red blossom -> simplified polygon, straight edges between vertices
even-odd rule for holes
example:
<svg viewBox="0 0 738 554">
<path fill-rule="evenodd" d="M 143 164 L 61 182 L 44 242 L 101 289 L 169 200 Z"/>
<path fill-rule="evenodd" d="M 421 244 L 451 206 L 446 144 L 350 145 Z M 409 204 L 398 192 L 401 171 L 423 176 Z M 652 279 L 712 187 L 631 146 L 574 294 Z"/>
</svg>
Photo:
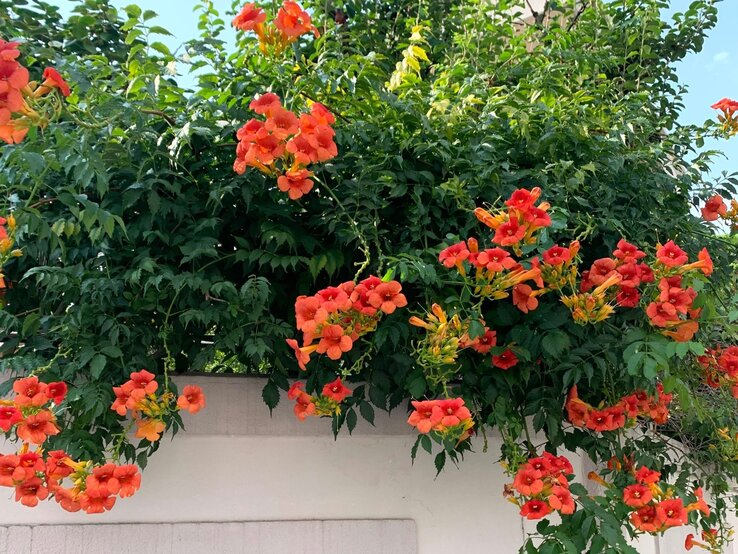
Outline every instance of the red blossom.
<svg viewBox="0 0 738 554">
<path fill-rule="evenodd" d="M 505 203 L 505 205 L 515 210 L 526 212 L 528 210 L 533 206 L 540 196 L 541 190 L 538 186 L 529 191 L 524 188 L 516 189 Z"/>
<path fill-rule="evenodd" d="M 411 403 L 414 408 L 407 421 L 409 425 L 417 428 L 418 432 L 425 434 L 429 432 L 440 424 L 444 416 L 443 412 L 440 407 L 438 401 L 431 400 L 429 401 L 412 401 Z"/>
<path fill-rule="evenodd" d="M 311 22 L 311 16 L 305 11 L 294 1 L 286 0 L 278 11 L 274 23 L 275 27 L 281 31 L 288 40 L 293 40 L 311 31 L 317 39 L 320 35 L 317 29 Z"/>
<path fill-rule="evenodd" d="M 289 170 L 284 174 L 279 176 L 277 182 L 278 189 L 283 192 L 287 192 L 291 200 L 296 200 L 300 198 L 311 190 L 314 184 L 310 177 L 314 174 L 306 169 Z"/>
<path fill-rule="evenodd" d="M 138 389 L 142 390 L 147 394 L 154 394 L 158 387 L 158 384 L 155 380 L 155 375 L 144 369 L 138 372 L 134 372 L 130 374 L 130 381 L 132 382 L 134 389 Z"/>
<path fill-rule="evenodd" d="M 266 20 L 266 13 L 259 7 L 258 7 L 253 3 L 248 3 L 243 6 L 241 11 L 232 21 L 232 25 L 237 28 L 244 31 L 260 31 L 260 27 Z"/>
<path fill-rule="evenodd" d="M 619 306 L 623 307 L 632 308 L 638 306 L 640 299 L 640 294 L 637 288 L 629 287 L 621 286 L 621 287 L 616 297 L 616 300 Z"/>
<path fill-rule="evenodd" d="M 46 441 L 47 437 L 59 434 L 60 430 L 55 423 L 56 419 L 51 411 L 43 410 L 36 414 L 30 415 L 17 424 L 16 431 L 19 439 L 32 444 L 41 445 Z"/>
<path fill-rule="evenodd" d="M 524 313 L 537 309 L 539 304 L 538 299 L 534 296 L 532 288 L 526 284 L 519 284 L 513 287 L 512 296 L 513 304 L 521 311 Z"/>
<path fill-rule="evenodd" d="M 274 112 L 282 108 L 280 97 L 274 93 L 269 92 L 261 95 L 249 104 L 249 108 L 256 113 L 261 115 L 265 115 L 268 117 Z"/>
<path fill-rule="evenodd" d="M 515 267 L 517 263 L 514 258 L 512 258 L 508 252 L 501 248 L 491 248 L 478 253 L 475 257 L 475 264 L 477 267 L 484 268 L 489 272 L 496 273 Z"/>
<path fill-rule="evenodd" d="M 497 342 L 497 335 L 495 330 L 486 329 L 484 334 L 481 336 L 476 338 L 471 346 L 472 349 L 481 354 L 487 354 L 490 350 L 496 346 Z"/>
<path fill-rule="evenodd" d="M 662 500 L 656 507 L 657 519 L 662 522 L 664 526 L 669 527 L 685 525 L 688 520 L 688 514 L 683 504 L 682 500 L 678 498 Z"/>
<path fill-rule="evenodd" d="M 0 429 L 5 432 L 9 431 L 12 427 L 23 419 L 23 415 L 16 407 L 10 406 L 0 406 Z"/>
<path fill-rule="evenodd" d="M 676 307 L 667 302 L 652 302 L 647 307 L 646 312 L 651 321 L 652 324 L 659 327 L 665 327 L 679 320 Z"/>
<path fill-rule="evenodd" d="M 533 496 L 542 492 L 544 485 L 542 478 L 544 474 L 543 472 L 525 467 L 517 472 L 513 482 L 513 487 L 521 494 L 525 496 Z"/>
<path fill-rule="evenodd" d="M 45 87 L 49 89 L 57 88 L 64 97 L 67 97 L 72 93 L 68 84 L 56 69 L 49 67 L 44 70 L 43 75 L 44 80 L 40 87 Z"/>
<path fill-rule="evenodd" d="M 509 246 L 517 244 L 525 237 L 526 231 L 526 227 L 520 225 L 517 218 L 513 217 L 508 222 L 504 223 L 498 227 L 492 241 L 503 246 Z"/>
<path fill-rule="evenodd" d="M 616 272 L 617 262 L 610 258 L 602 258 L 595 261 L 589 270 L 588 279 L 589 282 L 596 286 L 603 284 L 606 280 Z"/>
<path fill-rule="evenodd" d="M 556 245 L 543 252 L 543 259 L 546 264 L 553 265 L 562 265 L 571 260 L 571 254 L 569 248 L 567 248 Z"/>
<path fill-rule="evenodd" d="M 38 504 L 39 500 L 43 500 L 48 497 L 49 492 L 47 488 L 43 485 L 43 481 L 39 478 L 34 476 L 25 480 L 17 485 L 15 489 L 15 500 L 29 507 L 34 507 Z"/>
<path fill-rule="evenodd" d="M 13 383 L 13 389 L 16 394 L 15 403 L 19 406 L 42 406 L 47 403 L 49 399 L 47 394 L 48 388 L 46 384 L 38 381 L 40 380 L 35 376 L 18 379 Z"/>
<path fill-rule="evenodd" d="M 498 355 L 493 355 L 492 360 L 492 364 L 497 367 L 503 370 L 506 370 L 514 366 L 518 363 L 518 359 L 514 353 L 511 349 L 507 348 L 505 351 Z"/>
<path fill-rule="evenodd" d="M 320 299 L 313 297 L 299 296 L 295 303 L 295 309 L 297 328 L 306 332 L 314 332 L 317 327 L 326 321 L 328 317 L 328 313 Z"/>
<path fill-rule="evenodd" d="M 401 292 L 402 287 L 400 283 L 396 281 L 391 281 L 378 285 L 369 295 L 368 300 L 369 304 L 387 314 L 393 313 L 396 309 L 407 305 L 406 297 Z"/>
<path fill-rule="evenodd" d="M 732 113 L 738 111 L 738 102 L 728 98 L 723 98 L 709 107 L 728 113 Z"/>
<path fill-rule="evenodd" d="M 468 249 L 465 241 L 461 241 L 442 250 L 439 255 L 439 262 L 448 268 L 455 267 L 453 266 L 461 267 L 461 263 L 468 258 L 470 253 Z"/>
<path fill-rule="evenodd" d="M 325 384 L 322 390 L 322 396 L 329 398 L 339 403 L 352 393 L 352 390 L 344 385 L 339 377 L 335 381 Z"/>
<path fill-rule="evenodd" d="M 649 484 L 656 483 L 661 479 L 661 475 L 658 471 L 652 470 L 645 466 L 641 466 L 636 472 L 635 477 L 637 482 L 643 484 Z"/>
<path fill-rule="evenodd" d="M 205 396 L 202 390 L 199 386 L 191 385 L 186 385 L 183 390 L 177 401 L 177 406 L 179 409 L 188 411 L 190 414 L 194 414 L 205 408 L 206 404 Z"/>
<path fill-rule="evenodd" d="M 688 260 L 687 254 L 672 241 L 670 240 L 665 245 L 661 246 L 657 249 L 656 256 L 659 262 L 660 262 L 668 267 L 677 267 L 685 264 Z"/>
<path fill-rule="evenodd" d="M 113 477 L 117 480 L 119 487 L 118 495 L 122 498 L 130 497 L 140 488 L 141 478 L 140 470 L 134 465 L 122 465 L 115 468 L 113 475 Z"/>
<path fill-rule="evenodd" d="M 623 493 L 623 501 L 629 506 L 635 508 L 639 508 L 648 504 L 651 500 L 653 496 L 651 490 L 646 486 L 642 484 L 633 484 L 635 485 L 630 485 L 624 488 Z"/>
<path fill-rule="evenodd" d="M 720 195 L 716 194 L 709 198 L 701 209 L 702 218 L 706 221 L 714 221 L 727 213 L 728 208 L 723 199 Z"/>
<path fill-rule="evenodd" d="M 640 531 L 652 533 L 657 532 L 662 526 L 662 520 L 660 520 L 656 510 L 656 507 L 652 505 L 648 505 L 638 509 L 637 511 L 631 513 L 630 519 L 634 526 Z"/>
<path fill-rule="evenodd" d="M 628 242 L 624 239 L 621 239 L 617 244 L 617 248 L 613 251 L 613 255 L 624 263 L 633 263 L 646 256 L 645 252 L 641 251 L 638 247 Z"/>
<path fill-rule="evenodd" d="M 568 488 L 561 486 L 554 486 L 548 499 L 550 506 L 554 509 L 565 515 L 573 514 L 576 506 L 573 498 Z"/>
<path fill-rule="evenodd" d="M 345 334 L 343 327 L 335 325 L 327 325 L 323 327 L 320 341 L 316 350 L 319 353 L 326 353 L 331 360 L 338 360 L 344 352 L 348 352 L 352 348 L 353 344 L 351 337 Z"/>
<path fill-rule="evenodd" d="M 116 498 L 110 494 L 108 490 L 104 488 L 89 488 L 84 492 L 79 495 L 79 503 L 82 509 L 88 514 L 101 513 L 111 510 L 116 502 Z"/>
<path fill-rule="evenodd" d="M 47 385 L 47 389 L 46 393 L 51 400 L 57 405 L 61 404 L 65 398 L 68 391 L 67 383 L 61 382 L 52 382 Z"/>
<path fill-rule="evenodd" d="M 552 510 L 548 503 L 536 499 L 527 501 L 521 508 L 520 515 L 530 520 L 535 520 L 540 519 L 551 513 Z"/>
<path fill-rule="evenodd" d="M 471 419 L 471 414 L 469 410 L 464 404 L 464 400 L 461 398 L 449 398 L 438 401 L 438 406 L 443 414 L 443 417 L 440 423 L 445 427 L 453 427 L 459 425 L 463 422 Z"/>
</svg>

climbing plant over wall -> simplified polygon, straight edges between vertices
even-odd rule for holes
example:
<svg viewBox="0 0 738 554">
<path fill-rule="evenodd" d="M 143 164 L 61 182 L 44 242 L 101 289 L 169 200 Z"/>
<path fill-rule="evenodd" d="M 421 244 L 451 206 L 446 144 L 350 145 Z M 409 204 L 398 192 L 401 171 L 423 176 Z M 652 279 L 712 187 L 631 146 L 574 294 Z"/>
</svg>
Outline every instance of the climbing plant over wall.
<svg viewBox="0 0 738 554">
<path fill-rule="evenodd" d="M 176 48 L 154 12 L 131 5 L 119 11 L 104 0 L 80 0 L 66 19 L 44 1 L 0 0 L 0 112 L 0 265 L 0 367 L 8 375 L 0 422 L 8 437 L 27 445 L 0 458 L 0 485 L 15 486 L 21 503 L 52 496 L 66 509 L 104 510 L 139 486 L 135 463 L 144 466 L 163 433 L 181 429 L 180 410 L 199 411 L 205 403 L 201 390 L 177 391 L 170 375 L 188 372 L 263 374 L 266 406 L 292 401 L 298 418 L 323 416 L 336 432 L 353 429 L 360 416 L 372 423 L 376 409 L 406 413 L 419 437 L 411 454 L 432 453 L 438 470 L 486 446 L 485 431 L 497 427 L 504 438 L 501 458 L 512 477 L 506 495 L 527 519 L 542 520 L 522 549 L 532 552 L 633 551 L 626 539 L 689 524 L 697 528 L 690 542 L 718 552 L 730 536 L 724 522 L 738 457 L 736 308 L 735 175 L 708 176 L 713 152 L 700 150 L 704 138 L 734 136 L 736 103 L 716 98 L 716 118 L 699 126 L 678 123 L 684 89 L 675 72 L 675 63 L 699 49 L 717 17 L 717 0 L 698 0 L 666 22 L 667 0 L 554 2 L 527 18 L 523 2 L 442 1 L 234 4 L 226 17 L 204 1 L 195 10 L 200 36 Z M 592 476 L 576 475 L 563 450 L 587 454 L 601 469 Z M 582 485 L 591 476 L 603 493 L 589 495 Z"/>
</svg>

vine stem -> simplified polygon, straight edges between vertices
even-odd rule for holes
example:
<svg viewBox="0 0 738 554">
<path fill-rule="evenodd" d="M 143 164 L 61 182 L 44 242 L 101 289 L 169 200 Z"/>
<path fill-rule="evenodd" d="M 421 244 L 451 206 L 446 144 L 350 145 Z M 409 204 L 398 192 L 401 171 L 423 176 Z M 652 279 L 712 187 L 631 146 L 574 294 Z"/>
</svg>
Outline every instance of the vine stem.
<svg viewBox="0 0 738 554">
<path fill-rule="evenodd" d="M 47 163 L 46 165 L 41 173 L 35 180 L 33 187 L 30 192 L 27 200 L 25 206 L 27 208 L 32 207 L 32 201 L 36 195 L 46 174 L 49 170 L 50 166 Z"/>
<path fill-rule="evenodd" d="M 163 345 L 166 355 L 164 365 L 164 385 L 165 391 L 169 391 L 169 372 L 174 363 L 174 360 L 168 345 L 168 335 L 170 330 L 169 325 L 169 321 L 172 309 L 182 289 L 180 287 L 176 292 L 167 310 L 160 335 L 163 341 Z"/>
<path fill-rule="evenodd" d="M 359 277 L 370 264 L 371 262 L 371 254 L 368 242 L 367 241 L 361 232 L 355 220 L 349 213 L 341 201 L 327 184 L 327 183 L 316 176 L 313 176 L 316 180 L 330 195 L 336 203 L 348 220 L 356 236 L 360 243 L 360 249 L 366 258 L 362 263 L 357 262 L 355 265 L 359 266 L 353 280 L 357 281 Z"/>
<path fill-rule="evenodd" d="M 530 435 L 527 424 L 526 418 L 521 413 L 523 426 L 527 444 L 526 447 L 530 456 L 535 456 L 536 454 Z"/>
</svg>

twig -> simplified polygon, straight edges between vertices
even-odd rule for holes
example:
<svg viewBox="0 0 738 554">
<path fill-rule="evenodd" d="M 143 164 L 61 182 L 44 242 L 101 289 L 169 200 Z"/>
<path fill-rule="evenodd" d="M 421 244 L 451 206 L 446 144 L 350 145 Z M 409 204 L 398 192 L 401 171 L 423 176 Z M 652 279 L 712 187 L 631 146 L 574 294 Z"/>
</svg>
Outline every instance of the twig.
<svg viewBox="0 0 738 554">
<path fill-rule="evenodd" d="M 30 209 L 34 209 L 43 206 L 43 205 L 52 203 L 57 200 L 59 199 L 55 197 L 51 197 L 53 198 L 48 198 L 42 199 L 32 205 L 31 205 L 26 208 Z"/>
<path fill-rule="evenodd" d="M 353 280 L 358 282 L 358 279 L 363 272 L 371 263 L 371 252 L 369 246 L 358 225 L 348 212 L 343 204 L 333 191 L 324 180 L 320 179 L 316 176 L 312 176 L 330 195 L 347 218 L 360 244 L 360 248 L 366 259 L 362 262 L 357 262 L 353 265 L 359 266 Z"/>
<path fill-rule="evenodd" d="M 531 12 L 531 14 L 534 18 L 537 23 L 538 21 L 539 13 L 533 8 L 529 0 L 526 0 L 526 4 Z"/>
<path fill-rule="evenodd" d="M 156 110 L 142 109 L 141 112 L 142 113 L 150 115 L 154 115 L 162 117 L 169 125 L 173 127 L 176 126 L 176 121 L 170 116 L 160 110 Z"/>
<path fill-rule="evenodd" d="M 580 17 L 589 5 L 587 0 L 582 0 L 582 5 L 576 13 L 570 22 L 567 27 L 566 32 L 570 32 L 576 24 Z"/>
</svg>

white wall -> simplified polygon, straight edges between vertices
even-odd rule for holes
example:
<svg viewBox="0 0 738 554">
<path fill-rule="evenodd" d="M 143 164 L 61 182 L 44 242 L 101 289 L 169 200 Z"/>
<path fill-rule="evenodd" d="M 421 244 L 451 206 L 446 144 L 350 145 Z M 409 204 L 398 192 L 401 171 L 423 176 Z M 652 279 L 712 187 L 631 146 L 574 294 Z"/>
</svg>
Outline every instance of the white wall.
<svg viewBox="0 0 738 554">
<path fill-rule="evenodd" d="M 125 527 L 123 535 L 151 539 L 138 552 L 203 553 L 201 542 L 184 541 L 181 537 L 216 537 L 212 552 L 252 552 L 256 554 L 341 554 L 413 554 L 415 529 L 419 554 L 446 554 L 450 552 L 510 554 L 517 552 L 527 529 L 533 529 L 502 496 L 503 485 L 508 481 L 498 463 L 500 439 L 491 436 L 489 453 L 469 453 L 458 471 L 451 465 L 436 479 L 432 458 L 421 451 L 413 468 L 409 451 L 416 437 L 399 411 L 391 417 L 377 413 L 376 429 L 360 419 L 353 436 L 342 434 L 334 442 L 328 421 L 315 418 L 302 423 L 295 419 L 285 396 L 271 418 L 260 397 L 263 380 L 228 377 L 198 377 L 177 380 L 201 385 L 207 396 L 208 408 L 194 416 L 184 415 L 188 431 L 179 434 L 173 442 L 167 438 L 144 472 L 141 490 L 132 498 L 120 499 L 112 512 L 95 516 L 65 513 L 52 501 L 31 510 L 11 501 L 11 488 L 0 502 L 0 543 L 9 554 L 80 553 L 80 538 L 68 524 L 118 523 L 267 522 L 290 520 L 294 524 L 268 527 L 248 525 L 200 526 L 201 532 L 194 532 L 192 526 Z M 108 536 L 109 554 L 128 552 L 130 545 L 113 539 L 116 530 L 106 526 L 86 529 L 92 542 Z M 683 535 L 674 529 L 666 535 L 679 534 L 661 545 L 660 554 L 682 551 Z M 50 537 L 66 537 L 57 550 L 42 549 Z M 639 552 L 655 554 L 654 541 L 650 537 L 640 543 Z M 325 524 L 324 520 L 388 520 L 415 521 L 371 522 Z M 358 538 L 349 550 L 336 546 L 348 535 Z M 576 475 L 583 477 L 590 470 L 574 459 Z M 58 527 L 30 529 L 24 526 L 63 524 Z M 8 540 L 7 536 L 26 537 L 23 541 Z M 479 439 L 474 448 L 482 449 Z"/>
</svg>

